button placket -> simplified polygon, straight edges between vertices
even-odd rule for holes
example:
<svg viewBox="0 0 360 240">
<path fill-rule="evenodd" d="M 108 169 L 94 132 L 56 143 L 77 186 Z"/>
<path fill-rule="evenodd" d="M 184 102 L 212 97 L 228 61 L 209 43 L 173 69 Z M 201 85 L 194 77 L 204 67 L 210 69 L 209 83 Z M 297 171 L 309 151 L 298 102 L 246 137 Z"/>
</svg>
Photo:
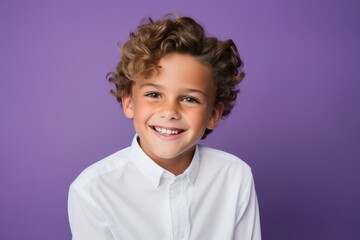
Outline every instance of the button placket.
<svg viewBox="0 0 360 240">
<path fill-rule="evenodd" d="M 169 187 L 169 198 L 171 211 L 172 225 L 173 229 L 174 239 L 180 240 L 181 239 L 186 239 L 186 236 L 188 224 L 187 203 L 184 185 L 184 181 L 182 180 L 176 179 Z"/>
</svg>

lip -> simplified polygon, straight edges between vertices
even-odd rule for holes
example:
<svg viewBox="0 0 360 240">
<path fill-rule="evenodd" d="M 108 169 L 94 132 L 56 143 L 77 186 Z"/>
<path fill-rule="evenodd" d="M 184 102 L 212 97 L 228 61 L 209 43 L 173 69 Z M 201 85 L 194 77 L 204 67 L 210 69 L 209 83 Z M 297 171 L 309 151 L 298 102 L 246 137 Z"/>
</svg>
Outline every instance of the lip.
<svg viewBox="0 0 360 240">
<path fill-rule="evenodd" d="M 171 127 L 167 127 L 156 125 L 149 125 L 149 126 L 153 131 L 156 135 L 162 139 L 171 140 L 179 138 L 186 130 L 181 128 Z M 163 134 L 157 131 L 156 128 L 158 128 L 172 131 L 176 131 L 179 133 L 175 134 Z"/>
</svg>

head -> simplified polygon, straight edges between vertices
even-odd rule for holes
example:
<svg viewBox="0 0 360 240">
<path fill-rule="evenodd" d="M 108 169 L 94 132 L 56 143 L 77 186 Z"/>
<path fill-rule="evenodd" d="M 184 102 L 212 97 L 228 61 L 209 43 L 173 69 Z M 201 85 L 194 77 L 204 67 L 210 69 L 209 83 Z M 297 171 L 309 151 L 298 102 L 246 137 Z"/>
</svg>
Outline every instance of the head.
<svg viewBox="0 0 360 240">
<path fill-rule="evenodd" d="M 229 115 L 235 103 L 239 91 L 237 86 L 244 77 L 244 73 L 242 69 L 243 64 L 236 47 L 232 40 L 221 41 L 214 37 L 206 37 L 203 27 L 190 17 L 179 17 L 175 18 L 167 17 L 156 22 L 149 18 L 138 26 L 137 31 L 130 33 L 130 38 L 120 49 L 122 56 L 120 61 L 116 67 L 115 71 L 108 74 L 108 80 L 115 85 L 116 89 L 110 92 L 116 97 L 118 102 L 122 103 L 124 98 L 132 95 L 134 85 L 142 79 L 148 79 L 154 76 L 159 70 L 159 66 L 160 60 L 167 56 L 174 54 L 178 54 L 190 56 L 197 61 L 205 66 L 210 70 L 211 76 L 215 89 L 215 94 L 213 106 L 222 106 L 221 117 Z M 214 129 L 206 128 L 203 134 L 202 140 Z"/>
</svg>

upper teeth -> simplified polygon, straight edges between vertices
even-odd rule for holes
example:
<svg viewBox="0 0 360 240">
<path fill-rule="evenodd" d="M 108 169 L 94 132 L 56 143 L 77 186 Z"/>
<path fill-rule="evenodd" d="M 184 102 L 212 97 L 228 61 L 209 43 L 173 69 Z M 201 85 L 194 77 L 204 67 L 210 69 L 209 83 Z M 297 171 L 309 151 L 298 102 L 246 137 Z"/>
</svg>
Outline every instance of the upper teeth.
<svg viewBox="0 0 360 240">
<path fill-rule="evenodd" d="M 167 129 L 156 127 L 154 127 L 156 131 L 162 134 L 171 135 L 178 134 L 179 132 L 179 130 L 173 130 Z"/>
</svg>

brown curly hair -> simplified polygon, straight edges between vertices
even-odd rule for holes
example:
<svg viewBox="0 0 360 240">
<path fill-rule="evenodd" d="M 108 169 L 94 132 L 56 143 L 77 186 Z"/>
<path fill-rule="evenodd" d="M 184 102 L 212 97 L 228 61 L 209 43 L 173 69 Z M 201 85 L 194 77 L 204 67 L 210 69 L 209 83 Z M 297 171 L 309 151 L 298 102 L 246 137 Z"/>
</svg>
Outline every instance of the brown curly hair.
<svg viewBox="0 0 360 240">
<path fill-rule="evenodd" d="M 108 81 L 115 84 L 116 90 L 109 91 L 116 97 L 118 102 L 122 101 L 122 96 L 127 95 L 131 95 L 134 80 L 140 77 L 149 78 L 163 56 L 172 53 L 181 53 L 188 54 L 197 59 L 202 63 L 211 68 L 216 86 L 216 95 L 215 104 L 220 103 L 224 103 L 224 110 L 221 117 L 229 115 L 235 103 L 239 91 L 236 86 L 246 76 L 242 70 L 243 64 L 236 47 L 232 39 L 221 41 L 214 37 L 207 37 L 202 26 L 198 24 L 195 20 L 189 17 L 174 17 L 168 16 L 163 19 L 156 21 L 149 18 L 138 26 L 137 31 L 130 33 L 130 38 L 120 49 L 122 57 L 114 72 L 108 73 L 107 77 Z M 211 130 L 207 128 L 202 139 L 204 139 Z"/>
</svg>

